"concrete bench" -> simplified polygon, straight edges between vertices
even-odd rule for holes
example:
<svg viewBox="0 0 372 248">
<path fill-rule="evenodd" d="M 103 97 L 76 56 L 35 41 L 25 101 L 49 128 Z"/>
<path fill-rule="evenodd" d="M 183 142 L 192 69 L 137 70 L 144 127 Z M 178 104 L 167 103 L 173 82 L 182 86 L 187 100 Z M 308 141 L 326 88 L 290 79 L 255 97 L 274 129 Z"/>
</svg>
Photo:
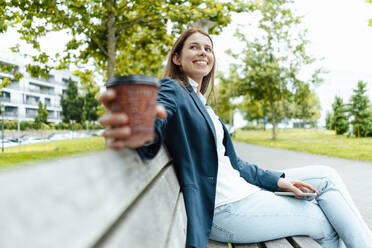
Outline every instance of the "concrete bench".
<svg viewBox="0 0 372 248">
<path fill-rule="evenodd" d="M 136 152 L 126 149 L 118 152 L 112 151 L 105 151 L 94 154 L 79 156 L 34 164 L 7 168 L 0 171 L 0 247 L 4 248 L 23 247 L 70 247 L 123 247 L 134 248 L 149 247 L 184 248 L 186 237 L 186 217 L 182 193 L 169 157 L 164 149 L 151 161 L 142 161 Z M 266 242 L 265 246 L 261 244 L 241 245 L 233 245 L 235 247 L 321 247 L 312 240 L 304 237 L 294 237 Z M 210 241 L 208 248 L 227 247 L 227 244 Z"/>
</svg>

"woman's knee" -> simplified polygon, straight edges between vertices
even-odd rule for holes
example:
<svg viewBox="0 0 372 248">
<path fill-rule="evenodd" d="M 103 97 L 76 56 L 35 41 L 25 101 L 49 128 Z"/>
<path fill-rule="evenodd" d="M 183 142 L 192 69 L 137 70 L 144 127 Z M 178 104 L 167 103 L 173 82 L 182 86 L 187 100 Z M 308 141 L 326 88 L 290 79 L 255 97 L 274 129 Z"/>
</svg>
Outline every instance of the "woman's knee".
<svg viewBox="0 0 372 248">
<path fill-rule="evenodd" d="M 330 179 L 339 178 L 339 175 L 337 171 L 333 168 L 329 166 L 321 165 L 313 165 L 315 166 L 311 166 L 312 170 L 316 171 L 316 174 L 320 177 L 325 177 Z"/>
</svg>

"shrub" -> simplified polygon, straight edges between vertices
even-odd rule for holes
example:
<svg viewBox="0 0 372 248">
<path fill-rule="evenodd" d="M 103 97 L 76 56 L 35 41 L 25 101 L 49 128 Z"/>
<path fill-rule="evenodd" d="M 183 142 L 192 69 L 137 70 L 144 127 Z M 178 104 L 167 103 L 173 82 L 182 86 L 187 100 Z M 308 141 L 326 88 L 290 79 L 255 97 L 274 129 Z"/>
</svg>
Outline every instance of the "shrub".
<svg viewBox="0 0 372 248">
<path fill-rule="evenodd" d="M 20 128 L 22 131 L 31 129 L 35 129 L 35 123 L 32 121 L 21 121 L 20 126 Z"/>
<path fill-rule="evenodd" d="M 4 120 L 4 129 L 11 130 L 17 130 L 18 124 L 17 126 L 17 121 L 11 120 Z"/>
<path fill-rule="evenodd" d="M 264 128 L 263 124 L 260 123 L 255 125 L 253 124 L 248 124 L 240 129 L 245 130 L 247 130 L 245 131 L 252 130 L 264 130 Z"/>
<path fill-rule="evenodd" d="M 49 129 L 53 129 L 52 130 L 56 129 L 56 124 L 52 122 L 50 123 L 48 123 Z"/>
<path fill-rule="evenodd" d="M 69 124 L 67 123 L 62 122 L 58 123 L 55 127 L 56 127 L 56 129 L 60 130 L 64 130 L 69 129 Z"/>
<path fill-rule="evenodd" d="M 103 127 L 99 124 L 92 124 L 91 123 L 92 127 L 91 129 L 100 130 L 98 129 L 103 129 Z"/>
<path fill-rule="evenodd" d="M 40 126 L 41 130 L 50 130 L 51 129 L 49 125 L 45 123 L 41 123 L 40 125 L 42 126 Z"/>
<path fill-rule="evenodd" d="M 71 128 L 73 130 L 78 130 L 82 129 L 82 125 L 79 123 L 72 123 Z"/>
</svg>

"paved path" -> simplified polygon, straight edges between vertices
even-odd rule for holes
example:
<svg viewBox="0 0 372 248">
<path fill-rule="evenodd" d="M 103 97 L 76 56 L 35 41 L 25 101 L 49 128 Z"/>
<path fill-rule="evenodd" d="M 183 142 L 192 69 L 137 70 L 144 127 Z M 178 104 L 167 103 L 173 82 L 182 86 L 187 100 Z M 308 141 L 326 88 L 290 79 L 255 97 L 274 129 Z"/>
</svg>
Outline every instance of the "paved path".
<svg viewBox="0 0 372 248">
<path fill-rule="evenodd" d="M 234 142 L 237 153 L 239 157 L 248 162 L 256 164 L 260 167 L 266 169 L 279 170 L 311 165 L 326 165 L 334 168 L 342 177 L 362 215 L 370 228 L 372 230 L 372 163 L 337 158 L 319 155 L 315 155 L 306 153 L 290 151 L 281 149 L 263 147 L 261 146 L 251 145 L 239 142 Z"/>
</svg>

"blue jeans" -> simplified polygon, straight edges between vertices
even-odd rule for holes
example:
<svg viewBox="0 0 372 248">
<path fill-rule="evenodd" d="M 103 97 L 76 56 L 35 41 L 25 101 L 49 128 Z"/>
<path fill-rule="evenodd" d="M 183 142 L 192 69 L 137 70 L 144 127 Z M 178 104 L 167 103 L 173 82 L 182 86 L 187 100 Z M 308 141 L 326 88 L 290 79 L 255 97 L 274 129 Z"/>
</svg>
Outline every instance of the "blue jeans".
<svg viewBox="0 0 372 248">
<path fill-rule="evenodd" d="M 264 190 L 258 191 L 239 201 L 220 206 L 215 209 L 210 239 L 222 242 L 243 243 L 251 243 L 258 242 L 296 235 L 305 235 L 311 237 L 324 247 L 341 248 L 344 242 L 348 248 L 372 248 L 372 236 L 371 232 L 361 217 L 342 180 L 334 169 L 324 166 L 308 166 L 285 171 L 286 178 L 301 180 L 314 186 L 321 194 L 313 199 L 297 199 L 293 197 L 275 195 L 271 192 Z"/>
</svg>

